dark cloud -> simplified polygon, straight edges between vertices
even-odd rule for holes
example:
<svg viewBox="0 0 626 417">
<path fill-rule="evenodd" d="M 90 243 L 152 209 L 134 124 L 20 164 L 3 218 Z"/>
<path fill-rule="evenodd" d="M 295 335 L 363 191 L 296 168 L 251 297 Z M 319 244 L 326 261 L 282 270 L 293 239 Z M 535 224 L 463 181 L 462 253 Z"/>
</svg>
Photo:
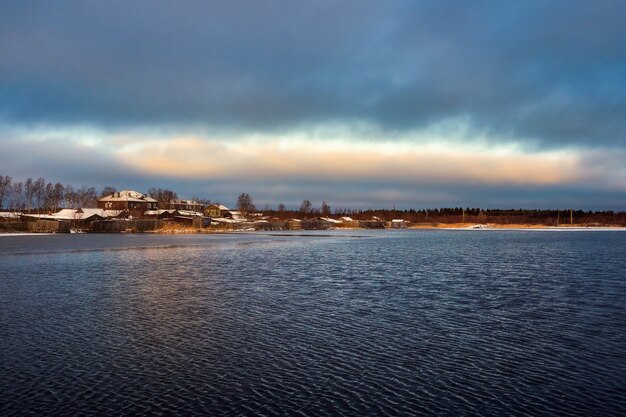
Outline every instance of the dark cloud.
<svg viewBox="0 0 626 417">
<path fill-rule="evenodd" d="M 567 145 L 623 147 L 626 141 L 626 29 L 626 3 L 619 1 L 589 2 L 576 1 L 486 2 L 384 2 L 380 1 L 314 2 L 195 2 L 176 3 L 160 1 L 50 2 L 33 3 L 4 1 L 0 7 L 0 116 L 8 123 L 91 124 L 108 127 L 197 124 L 212 127 L 260 130 L 290 129 L 309 123 L 369 121 L 391 131 L 419 128 L 458 116 L 470 120 L 474 128 L 498 138 L 525 138 L 547 148 Z"/>
<path fill-rule="evenodd" d="M 50 182 L 59 182 L 76 186 L 93 186 L 99 189 L 105 186 L 117 184 L 121 186 L 129 181 L 139 184 L 146 180 L 145 175 L 117 161 L 107 152 L 61 139 L 50 141 L 42 141 L 26 140 L 17 135 L 0 131 L 0 165 L 1 175 L 9 175 L 17 181 L 23 181 L 28 177 L 36 178 L 43 177 Z"/>
</svg>

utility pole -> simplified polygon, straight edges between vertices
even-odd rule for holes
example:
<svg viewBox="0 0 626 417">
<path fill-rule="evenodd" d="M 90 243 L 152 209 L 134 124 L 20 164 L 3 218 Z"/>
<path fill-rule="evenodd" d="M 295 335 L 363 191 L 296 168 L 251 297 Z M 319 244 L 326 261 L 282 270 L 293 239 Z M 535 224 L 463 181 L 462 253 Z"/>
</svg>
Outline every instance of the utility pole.
<svg viewBox="0 0 626 417">
<path fill-rule="evenodd" d="M 570 208 L 570 225 L 573 225 L 573 209 Z"/>
</svg>

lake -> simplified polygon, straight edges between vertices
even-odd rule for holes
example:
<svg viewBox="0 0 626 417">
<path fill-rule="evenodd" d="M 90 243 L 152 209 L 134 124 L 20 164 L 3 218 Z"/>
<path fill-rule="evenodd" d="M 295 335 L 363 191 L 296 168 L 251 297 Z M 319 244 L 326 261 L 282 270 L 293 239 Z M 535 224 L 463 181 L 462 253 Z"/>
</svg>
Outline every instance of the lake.
<svg viewBox="0 0 626 417">
<path fill-rule="evenodd" d="M 451 415 L 626 415 L 626 231 L 529 231 L 407 230 L 403 231 L 348 231 L 199 235 L 97 234 L 0 237 L 0 415 L 225 415 L 392 416 L 424 414 Z"/>
</svg>

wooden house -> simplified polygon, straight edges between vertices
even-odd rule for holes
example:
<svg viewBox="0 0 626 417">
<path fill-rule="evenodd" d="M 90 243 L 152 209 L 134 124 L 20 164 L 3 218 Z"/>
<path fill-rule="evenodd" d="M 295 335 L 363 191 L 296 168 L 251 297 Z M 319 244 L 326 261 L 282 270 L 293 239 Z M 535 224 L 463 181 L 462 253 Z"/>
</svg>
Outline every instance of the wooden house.
<svg viewBox="0 0 626 417">
<path fill-rule="evenodd" d="M 302 221 L 302 228 L 306 230 L 326 230 L 335 226 L 335 224 L 329 221 L 329 219 L 322 217 L 317 217 L 308 219 Z"/>
<path fill-rule="evenodd" d="M 286 228 L 288 230 L 301 230 L 302 228 L 302 221 L 299 219 L 290 219 L 285 222 Z"/>
<path fill-rule="evenodd" d="M 115 192 L 98 200 L 98 208 L 108 210 L 127 210 L 132 217 L 143 217 L 144 213 L 149 210 L 158 210 L 158 201 L 144 194 L 130 190 L 122 190 L 124 191 Z"/>
<path fill-rule="evenodd" d="M 202 213 L 204 210 L 204 206 L 200 203 L 193 200 L 189 200 L 179 199 L 180 200 L 175 200 L 168 202 L 159 202 L 159 209 L 178 210 L 184 210 L 198 212 Z"/>
<path fill-rule="evenodd" d="M 219 204 L 211 204 L 204 209 L 204 212 L 205 216 L 213 218 L 225 218 L 230 211 L 230 209 L 223 205 Z"/>
</svg>

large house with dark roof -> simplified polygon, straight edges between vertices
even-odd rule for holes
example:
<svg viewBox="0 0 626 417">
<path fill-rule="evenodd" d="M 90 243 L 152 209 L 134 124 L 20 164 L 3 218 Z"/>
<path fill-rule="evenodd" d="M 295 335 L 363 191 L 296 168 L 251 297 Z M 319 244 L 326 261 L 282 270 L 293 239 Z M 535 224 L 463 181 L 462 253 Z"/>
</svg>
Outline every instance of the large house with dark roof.
<svg viewBox="0 0 626 417">
<path fill-rule="evenodd" d="M 106 210 L 127 210 L 130 215 L 134 217 L 142 217 L 145 211 L 158 209 L 158 201 L 144 194 L 131 190 L 125 190 L 121 191 L 118 191 L 99 199 L 97 207 Z"/>
</svg>

